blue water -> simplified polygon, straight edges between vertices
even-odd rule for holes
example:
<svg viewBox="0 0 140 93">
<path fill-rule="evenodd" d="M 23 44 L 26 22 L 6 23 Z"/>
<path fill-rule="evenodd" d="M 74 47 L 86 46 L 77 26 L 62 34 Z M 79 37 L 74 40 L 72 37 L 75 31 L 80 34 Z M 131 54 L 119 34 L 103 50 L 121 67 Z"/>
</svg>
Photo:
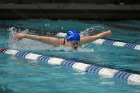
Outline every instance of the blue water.
<svg viewBox="0 0 140 93">
<path fill-rule="evenodd" d="M 125 48 L 112 46 L 102 45 L 96 45 L 92 43 L 87 44 L 79 48 L 79 50 L 75 52 L 71 51 L 64 47 L 54 48 L 46 44 L 31 40 L 27 39 L 23 39 L 20 41 L 13 41 L 10 37 L 16 32 L 31 33 L 29 34 L 44 35 L 44 31 L 61 32 L 65 32 L 70 29 L 75 29 L 82 33 L 87 35 L 91 32 L 89 29 L 93 30 L 97 33 L 104 31 L 102 30 L 112 29 L 113 35 L 106 37 L 110 39 L 119 40 L 131 43 L 140 44 L 140 38 L 139 40 L 140 32 L 138 31 L 131 31 L 120 29 L 114 28 L 100 24 L 96 24 L 93 22 L 86 22 L 66 20 L 54 20 L 56 21 L 48 20 L 35 20 L 0 20 L 0 24 L 8 25 L 12 27 L 16 26 L 34 29 L 40 29 L 43 33 L 36 33 L 32 31 L 18 29 L 0 28 L 0 48 L 4 48 L 15 49 L 21 51 L 29 52 L 55 57 L 67 59 L 100 66 L 124 71 L 132 73 L 140 74 L 140 67 L 139 69 L 140 61 L 140 51 L 136 50 L 132 50 Z M 114 78 L 108 78 L 100 76 L 96 74 L 93 74 L 82 72 L 77 71 L 73 69 L 60 66 L 52 66 L 47 64 L 39 63 L 30 60 L 20 59 L 13 56 L 4 54 L 0 54 L 0 90 L 3 93 L 69 93 L 73 92 L 80 93 L 140 93 L 140 85 L 134 85 L 130 84 L 126 81 L 120 79 Z M 132 20 L 128 21 L 114 21 L 109 23 L 130 26 L 135 26 L 140 25 L 140 21 Z"/>
</svg>

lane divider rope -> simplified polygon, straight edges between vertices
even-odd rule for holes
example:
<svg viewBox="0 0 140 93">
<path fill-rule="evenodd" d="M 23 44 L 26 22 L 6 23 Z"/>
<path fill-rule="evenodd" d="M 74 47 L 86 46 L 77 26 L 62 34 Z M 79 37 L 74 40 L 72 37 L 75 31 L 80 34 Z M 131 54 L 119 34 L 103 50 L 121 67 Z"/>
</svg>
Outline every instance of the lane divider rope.
<svg viewBox="0 0 140 93">
<path fill-rule="evenodd" d="M 140 50 L 140 45 L 138 44 L 127 43 L 123 42 L 110 40 L 102 39 L 98 39 L 94 41 L 93 42 L 93 43 L 101 45 L 109 45 L 114 46 L 123 47 L 136 50 Z"/>
<path fill-rule="evenodd" d="M 32 53 L 28 53 L 20 51 L 8 49 L 2 48 L 1 50 L 0 48 L 0 53 L 3 53 L 13 55 L 19 58 L 33 60 L 36 62 L 41 62 L 53 65 L 59 65 L 68 67 L 79 70 L 84 72 L 93 73 L 94 73 L 104 76 L 111 78 L 115 77 L 118 78 L 122 79 L 123 80 L 128 81 L 129 84 L 136 84 L 140 85 L 140 76 L 139 74 L 135 74 L 126 72 L 113 69 L 100 67 L 98 66 L 87 64 L 79 62 L 71 61 L 72 60 L 67 60 L 59 58 L 45 56 L 37 54 Z"/>
<path fill-rule="evenodd" d="M 140 27 L 136 26 L 129 26 L 125 25 L 113 24 L 101 21 L 97 21 L 93 23 L 98 24 L 96 23 L 101 24 L 102 24 L 106 26 L 108 26 L 114 28 L 125 30 L 134 31 L 140 31 Z"/>
</svg>

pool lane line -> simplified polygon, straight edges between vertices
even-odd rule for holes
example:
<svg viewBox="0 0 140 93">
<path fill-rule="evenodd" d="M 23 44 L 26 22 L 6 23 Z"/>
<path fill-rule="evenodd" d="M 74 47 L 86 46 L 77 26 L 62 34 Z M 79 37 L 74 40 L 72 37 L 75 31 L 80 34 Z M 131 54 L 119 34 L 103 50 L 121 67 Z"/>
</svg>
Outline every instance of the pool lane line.
<svg viewBox="0 0 140 93">
<path fill-rule="evenodd" d="M 107 45 L 114 46 L 123 47 L 136 50 L 140 50 L 140 45 L 138 44 L 128 43 L 117 41 L 104 39 L 98 39 L 94 41 L 93 42 L 93 43 L 101 45 Z"/>
<path fill-rule="evenodd" d="M 133 31 L 140 31 L 140 27 L 136 26 L 130 26 L 124 25 L 114 24 L 102 21 L 95 21 L 94 23 L 98 24 L 96 23 L 102 24 L 106 26 L 118 29 L 126 30 Z"/>
<path fill-rule="evenodd" d="M 119 78 L 126 81 L 130 84 L 133 84 L 140 85 L 140 76 L 139 74 L 135 74 L 123 71 L 115 70 L 116 69 L 105 68 L 93 65 L 83 63 L 69 60 L 58 58 L 45 56 L 37 54 L 32 53 L 28 53 L 20 51 L 8 49 L 2 48 L 0 49 L 0 53 L 2 53 L 9 54 L 15 56 L 19 58 L 25 59 L 34 60 L 34 62 L 41 62 L 46 63 L 52 65 L 59 65 L 72 68 L 78 70 L 85 72 L 91 73 L 95 73 L 101 75 L 101 76 L 105 76 L 109 78 L 114 78 L 112 77 Z"/>
<path fill-rule="evenodd" d="M 140 45 L 138 44 L 128 43 L 115 40 L 103 39 L 98 39 L 93 41 L 94 44 L 103 45 L 107 45 L 114 46 L 123 47 L 136 50 L 140 50 Z M 61 32 L 59 33 L 55 36 L 61 37 L 65 37 L 66 35 L 66 33 L 63 33 Z"/>
</svg>

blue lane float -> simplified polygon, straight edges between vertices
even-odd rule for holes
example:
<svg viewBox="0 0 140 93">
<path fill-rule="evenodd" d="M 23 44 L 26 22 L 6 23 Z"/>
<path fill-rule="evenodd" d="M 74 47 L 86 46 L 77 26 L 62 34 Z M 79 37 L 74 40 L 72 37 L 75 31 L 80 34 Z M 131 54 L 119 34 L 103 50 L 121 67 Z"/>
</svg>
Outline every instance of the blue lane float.
<svg viewBox="0 0 140 93">
<path fill-rule="evenodd" d="M 116 41 L 103 39 L 98 39 L 94 41 L 93 42 L 93 43 L 103 45 L 109 45 L 114 46 L 123 47 L 136 50 L 140 50 L 140 45 L 136 44 L 128 43 Z"/>
<path fill-rule="evenodd" d="M 104 68 L 97 66 L 92 65 L 79 62 L 71 61 L 72 60 L 67 60 L 59 58 L 45 56 L 37 54 L 31 53 L 27 53 L 15 50 L 8 49 L 2 48 L 4 49 L 0 49 L 0 53 L 3 53 L 13 55 L 19 58 L 27 59 L 32 60 L 34 60 L 36 62 L 40 62 L 47 63 L 53 65 L 59 65 L 69 67 L 77 70 L 86 72 L 91 73 L 95 73 L 100 75 L 103 76 L 110 78 L 114 78 L 113 77 L 122 79 L 128 81 L 129 84 L 135 84 L 140 85 L 140 76 L 139 74 L 135 74 L 126 72 L 113 69 L 108 68 Z"/>
<path fill-rule="evenodd" d="M 98 39 L 92 42 L 95 44 L 104 45 L 109 45 L 114 46 L 123 47 L 136 50 L 140 50 L 140 45 L 136 44 L 128 43 L 117 41 L 110 40 L 104 39 Z M 65 37 L 66 35 L 66 33 L 63 33 L 61 32 L 59 33 L 55 36 L 61 37 Z"/>
</svg>

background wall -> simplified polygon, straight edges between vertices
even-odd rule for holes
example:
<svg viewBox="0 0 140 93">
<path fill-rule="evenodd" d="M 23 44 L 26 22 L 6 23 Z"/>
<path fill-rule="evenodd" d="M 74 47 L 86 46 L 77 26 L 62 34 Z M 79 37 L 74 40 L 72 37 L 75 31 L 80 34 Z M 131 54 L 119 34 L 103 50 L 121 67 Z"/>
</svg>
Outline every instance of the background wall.
<svg viewBox="0 0 140 93">
<path fill-rule="evenodd" d="M 86 3 L 101 4 L 121 4 L 119 3 L 123 4 L 121 3 L 128 4 L 140 4 L 140 0 L 0 0 L 0 3 L 16 3 L 25 4 L 40 3 Z"/>
<path fill-rule="evenodd" d="M 127 19 L 131 20 L 140 19 L 140 0 L 0 0 L 0 19 L 21 19 L 38 18 L 57 19 L 71 19 L 90 20 L 99 20 L 103 19 L 112 20 L 118 20 Z"/>
</svg>

